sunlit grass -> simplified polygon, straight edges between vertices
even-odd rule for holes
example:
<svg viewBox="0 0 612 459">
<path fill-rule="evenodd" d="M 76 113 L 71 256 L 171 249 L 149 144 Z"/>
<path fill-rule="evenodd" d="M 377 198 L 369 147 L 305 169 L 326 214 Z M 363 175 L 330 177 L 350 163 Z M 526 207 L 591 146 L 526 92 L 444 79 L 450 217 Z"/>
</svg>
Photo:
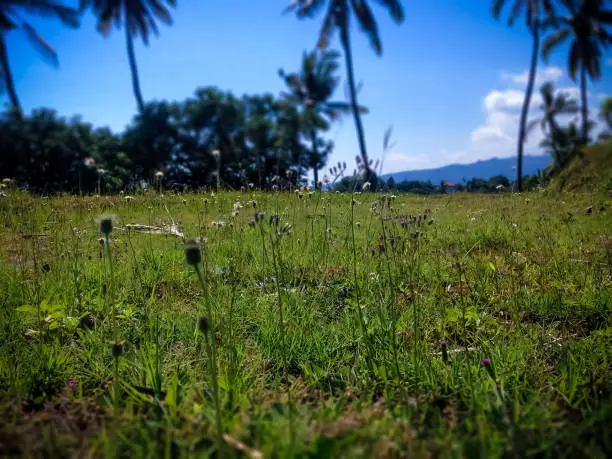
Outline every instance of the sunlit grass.
<svg viewBox="0 0 612 459">
<path fill-rule="evenodd" d="M 233 193 L 172 195 L 153 192 L 132 197 L 36 198 L 14 191 L 0 201 L 2 216 L 0 231 L 0 401 L 2 412 L 0 454 L 199 457 L 217 452 L 220 444 L 224 455 L 326 457 L 447 457 L 604 456 L 612 451 L 611 353 L 612 247 L 610 199 L 604 194 L 447 195 L 425 198 L 403 195 L 312 193 Z M 99 215 L 114 214 L 112 231 L 101 235 Z M 201 258 L 190 260 L 184 241 L 197 239 Z M 149 232 L 128 228 L 137 223 Z"/>
</svg>

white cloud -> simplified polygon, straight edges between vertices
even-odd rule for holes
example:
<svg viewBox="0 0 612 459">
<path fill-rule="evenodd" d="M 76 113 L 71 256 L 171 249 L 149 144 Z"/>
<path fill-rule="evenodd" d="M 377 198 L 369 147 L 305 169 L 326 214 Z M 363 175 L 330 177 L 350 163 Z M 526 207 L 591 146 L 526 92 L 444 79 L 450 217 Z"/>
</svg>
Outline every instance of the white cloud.
<svg viewBox="0 0 612 459">
<path fill-rule="evenodd" d="M 396 152 L 390 152 L 385 156 L 384 171 L 392 171 L 415 170 L 431 168 L 437 166 L 432 166 L 432 161 L 429 155 L 423 153 L 414 155 L 412 154 L 407 154 Z"/>
<path fill-rule="evenodd" d="M 470 132 L 466 144 L 456 149 L 441 149 L 436 152 L 413 154 L 404 153 L 397 151 L 391 152 L 385 157 L 384 172 L 436 168 L 444 165 L 460 163 L 464 164 L 495 157 L 514 157 L 517 151 L 518 129 L 525 90 L 515 88 L 513 83 L 520 83 L 527 72 L 519 74 L 502 74 L 502 79 L 512 83 L 506 87 L 496 88 L 489 91 L 481 100 L 485 120 Z M 592 134 L 594 138 L 602 129 L 602 124 L 597 117 L 599 106 L 605 95 L 600 93 L 586 93 L 589 100 L 589 119 L 598 123 Z M 542 154 L 545 152 L 538 146 L 544 138 L 544 134 L 538 125 L 527 137 L 524 151 L 526 155 Z M 541 116 L 542 97 L 539 91 L 541 84 L 537 84 L 531 100 L 528 122 Z M 554 80 L 558 82 L 563 73 L 558 67 L 545 67 L 538 75 L 538 83 Z M 556 89 L 556 93 L 563 92 L 580 104 L 580 88 L 575 86 L 563 86 Z M 560 125 L 567 125 L 571 120 L 581 127 L 580 114 L 572 116 L 558 117 Z"/>
<path fill-rule="evenodd" d="M 491 91 L 484 99 L 484 106 L 487 111 L 514 109 L 520 109 L 523 103 L 524 96 L 524 92 L 519 90 L 512 89 L 503 91 L 495 90 Z"/>
<path fill-rule="evenodd" d="M 557 82 L 563 77 L 563 71 L 561 68 L 554 66 L 549 66 L 547 67 L 542 67 L 538 68 L 535 81 L 535 85 L 538 86 L 548 81 Z M 517 74 L 506 72 L 501 72 L 501 78 L 504 80 L 508 80 L 515 84 L 526 85 L 528 81 L 529 71 L 526 70 L 521 73 Z"/>
<path fill-rule="evenodd" d="M 485 120 L 484 124 L 475 128 L 470 135 L 470 146 L 465 153 L 464 160 L 469 161 L 494 157 L 508 157 L 516 154 L 520 116 L 520 111 L 523 102 L 524 92 L 513 89 L 500 90 L 496 89 L 490 91 L 483 99 L 483 106 L 485 114 Z M 525 154 L 539 154 L 544 153 L 539 146 L 544 137 L 544 133 L 538 127 L 529 133 L 526 140 L 525 149 Z M 538 119 L 541 115 L 542 98 L 539 92 L 535 92 L 532 96 L 528 118 L 528 124 L 531 120 Z M 555 93 L 564 93 L 579 104 L 580 100 L 580 89 L 576 86 L 569 86 L 556 89 Z M 597 122 L 597 104 L 591 94 L 587 93 L 589 100 L 589 119 Z M 558 117 L 559 124 L 565 125 L 572 121 L 580 126 L 579 114 L 568 116 Z M 600 131 L 601 127 L 597 125 L 593 132 L 594 137 Z"/>
</svg>

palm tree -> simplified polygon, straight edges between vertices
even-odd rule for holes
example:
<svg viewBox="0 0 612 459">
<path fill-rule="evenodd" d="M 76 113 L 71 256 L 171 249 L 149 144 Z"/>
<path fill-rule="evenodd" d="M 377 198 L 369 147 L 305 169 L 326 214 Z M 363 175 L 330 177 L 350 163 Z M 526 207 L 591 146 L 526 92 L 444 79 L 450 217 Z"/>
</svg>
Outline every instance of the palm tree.
<svg viewBox="0 0 612 459">
<path fill-rule="evenodd" d="M 333 33 L 338 28 L 343 49 L 350 93 L 350 101 L 356 127 L 361 155 L 365 168 L 366 180 L 370 179 L 372 174 L 369 165 L 364 133 L 357 100 L 349 28 L 349 20 L 352 12 L 356 18 L 361 28 L 368 38 L 378 57 L 382 54 L 382 46 L 376 21 L 367 0 L 293 0 L 292 4 L 288 7 L 286 11 L 296 10 L 297 18 L 313 17 L 324 5 L 328 4 L 327 12 L 324 18 L 317 45 L 320 49 L 326 49 Z M 404 12 L 399 0 L 377 0 L 382 5 L 388 9 L 393 20 L 399 24 L 404 20 Z"/>
<path fill-rule="evenodd" d="M 508 25 L 512 26 L 524 8 L 527 27 L 533 38 L 532 50 L 530 67 L 526 90 L 523 102 L 519 124 L 517 164 L 517 180 L 518 190 L 522 191 L 522 167 L 523 153 L 526 134 L 526 129 L 527 119 L 530 103 L 534 88 L 539 53 L 542 12 L 549 18 L 554 18 L 554 13 L 553 4 L 552 0 L 514 0 L 514 1 L 508 20 Z M 503 8 L 507 0 L 493 0 L 492 9 L 493 16 L 497 19 L 500 15 Z"/>
<path fill-rule="evenodd" d="M 177 0 L 80 0 L 80 10 L 82 11 L 91 6 L 98 20 L 98 29 L 105 38 L 110 33 L 113 23 L 118 29 L 123 24 L 125 28 L 126 43 L 132 78 L 132 85 L 138 108 L 140 113 L 145 114 L 145 106 L 140 86 L 134 48 L 134 40 L 139 34 L 145 45 L 148 45 L 150 33 L 158 35 L 158 29 L 156 23 L 156 19 L 168 25 L 172 23 L 170 14 L 164 3 L 175 6 Z"/>
<path fill-rule="evenodd" d="M 541 106 L 542 116 L 531 121 L 528 125 L 525 133 L 528 134 L 539 124 L 544 133 L 552 137 L 556 137 L 560 135 L 562 131 L 557 121 L 556 116 L 571 115 L 579 112 L 578 104 L 575 100 L 570 98 L 568 94 L 562 93 L 554 94 L 554 86 L 551 82 L 547 82 L 542 86 L 540 90 L 543 102 Z"/>
<path fill-rule="evenodd" d="M 565 116 L 577 114 L 579 111 L 578 103 L 563 92 L 555 94 L 553 83 L 547 82 L 542 86 L 540 90 L 543 102 L 541 106 L 542 116 L 531 121 L 526 128 L 526 137 L 538 124 L 546 136 L 546 137 L 540 145 L 548 149 L 553 159 L 553 170 L 561 170 L 575 155 L 578 150 L 580 142 L 576 142 L 576 136 L 572 134 L 575 130 L 573 123 L 569 128 L 559 126 L 557 119 L 558 116 Z"/>
<path fill-rule="evenodd" d="M 8 32 L 19 29 L 24 31 L 35 48 L 48 60 L 54 65 L 58 65 L 57 53 L 41 35 L 27 22 L 18 14 L 20 12 L 47 17 L 54 17 L 59 19 L 62 23 L 71 27 L 79 27 L 78 11 L 60 4 L 52 0 L 1 0 L 0 5 L 0 78 L 6 89 L 14 112 L 18 118 L 22 120 L 22 109 L 17 94 L 9 62 L 6 41 L 6 36 Z"/>
<path fill-rule="evenodd" d="M 351 105 L 344 102 L 329 101 L 338 84 L 339 80 L 335 75 L 338 68 L 339 53 L 332 51 L 315 50 L 309 53 L 305 52 L 302 59 L 302 66 L 299 73 L 286 74 L 284 70 L 280 69 L 279 74 L 289 89 L 289 93 L 282 93 L 283 99 L 300 108 L 300 119 L 303 131 L 311 144 L 311 148 L 306 162 L 313 171 L 315 186 L 318 186 L 318 172 L 325 164 L 325 158 L 331 149 L 318 136 L 319 129 L 325 131 L 329 129 L 329 121 L 332 122 L 342 115 L 350 113 Z M 367 113 L 367 109 L 362 106 L 358 107 L 359 113 Z"/>
<path fill-rule="evenodd" d="M 560 0 L 569 12 L 569 16 L 556 17 L 553 25 L 561 26 L 556 31 L 546 38 L 542 46 L 542 57 L 546 60 L 553 49 L 557 47 L 571 36 L 572 40 L 570 46 L 568 58 L 568 66 L 570 77 L 577 82 L 577 73 L 580 72 L 581 105 L 582 115 L 582 138 L 584 144 L 588 143 L 588 134 L 589 128 L 587 94 L 587 76 L 594 80 L 599 80 L 601 76 L 601 67 L 602 49 L 607 49 L 608 45 L 612 43 L 612 35 L 603 27 L 612 25 L 612 10 L 604 10 L 603 5 L 603 0 L 580 0 L 579 5 L 577 0 Z"/>
</svg>

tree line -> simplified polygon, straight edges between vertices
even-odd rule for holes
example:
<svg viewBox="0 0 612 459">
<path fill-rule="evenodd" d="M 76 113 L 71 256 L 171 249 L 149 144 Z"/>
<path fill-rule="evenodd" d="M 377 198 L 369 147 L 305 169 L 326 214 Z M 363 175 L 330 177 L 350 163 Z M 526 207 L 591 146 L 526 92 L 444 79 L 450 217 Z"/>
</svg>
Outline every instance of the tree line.
<svg viewBox="0 0 612 459">
<path fill-rule="evenodd" d="M 351 21 L 356 21 L 377 55 L 382 55 L 382 45 L 375 17 L 368 0 L 294 0 L 285 12 L 295 14 L 298 19 L 313 18 L 325 9 L 315 51 L 304 53 L 301 70 L 291 73 L 279 71 L 288 89 L 279 96 L 268 94 L 238 97 L 211 87 L 197 89 L 194 96 L 182 102 L 147 102 L 142 93 L 133 42 L 139 37 L 147 46 L 151 35 L 158 35 L 158 23 L 173 24 L 169 8 L 176 6 L 175 0 L 80 0 L 78 9 L 69 8 L 54 0 L 1 0 L 0 5 L 0 77 L 9 97 L 11 109 L 2 116 L 0 131 L 3 156 L 0 164 L 2 170 L 36 190 L 86 190 L 118 187 L 159 178 L 196 186 L 213 184 L 231 187 L 246 186 L 275 186 L 272 181 L 288 180 L 298 183 L 306 170 L 312 169 L 318 184 L 318 171 L 325 166 L 333 145 L 322 136 L 339 117 L 352 114 L 359 143 L 359 174 L 363 182 L 374 182 L 376 175 L 366 149 L 365 134 L 361 120 L 367 109 L 358 103 L 350 30 Z M 95 15 L 99 32 L 105 37 L 115 28 L 124 28 L 133 89 L 138 111 L 125 132 L 117 135 L 104 128 L 96 128 L 77 118 L 67 120 L 44 108 L 24 116 L 9 63 L 5 34 L 16 29 L 23 29 L 45 58 L 57 66 L 58 54 L 23 17 L 24 13 L 56 18 L 69 27 L 78 27 L 82 15 L 89 11 Z M 507 23 L 511 26 L 522 13 L 533 40 L 530 70 L 519 126 L 517 153 L 517 185 L 522 190 L 522 160 L 524 143 L 530 129 L 527 118 L 539 60 L 545 59 L 566 40 L 571 40 L 568 58 L 569 76 L 580 83 L 581 103 L 556 111 L 553 115 L 579 112 L 582 125 L 565 127 L 552 123 L 550 113 L 545 111 L 542 125 L 547 136 L 544 146 L 550 150 L 558 167 L 564 167 L 589 141 L 590 121 L 586 95 L 588 80 L 600 80 L 602 53 L 612 41 L 612 35 L 604 28 L 612 24 L 612 11 L 604 9 L 604 0 L 512 0 Z M 328 48 L 335 32 L 339 35 L 349 91 L 348 103 L 330 100 L 339 81 L 337 73 L 340 54 Z M 377 0 L 398 25 L 404 21 L 404 10 L 399 0 Z M 492 0 L 492 14 L 499 19 L 508 1 Z"/>
</svg>

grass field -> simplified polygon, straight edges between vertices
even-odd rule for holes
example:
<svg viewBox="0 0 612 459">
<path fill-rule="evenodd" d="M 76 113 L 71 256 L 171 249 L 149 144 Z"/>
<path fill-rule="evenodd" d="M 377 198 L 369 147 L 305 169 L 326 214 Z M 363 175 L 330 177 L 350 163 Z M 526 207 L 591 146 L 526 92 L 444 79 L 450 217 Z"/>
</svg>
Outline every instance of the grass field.
<svg viewBox="0 0 612 459">
<path fill-rule="evenodd" d="M 391 457 L 611 457 L 612 449 L 612 203 L 606 194 L 443 195 L 425 198 L 404 195 L 305 193 L 236 193 L 99 197 L 36 198 L 11 190 L 0 202 L 0 456 L 81 457 Z M 115 215 L 107 246 L 96 217 L 109 213 Z M 130 223 L 164 227 L 165 235 L 126 228 Z M 200 253 L 197 246 L 186 245 L 179 233 L 202 240 Z"/>
</svg>

